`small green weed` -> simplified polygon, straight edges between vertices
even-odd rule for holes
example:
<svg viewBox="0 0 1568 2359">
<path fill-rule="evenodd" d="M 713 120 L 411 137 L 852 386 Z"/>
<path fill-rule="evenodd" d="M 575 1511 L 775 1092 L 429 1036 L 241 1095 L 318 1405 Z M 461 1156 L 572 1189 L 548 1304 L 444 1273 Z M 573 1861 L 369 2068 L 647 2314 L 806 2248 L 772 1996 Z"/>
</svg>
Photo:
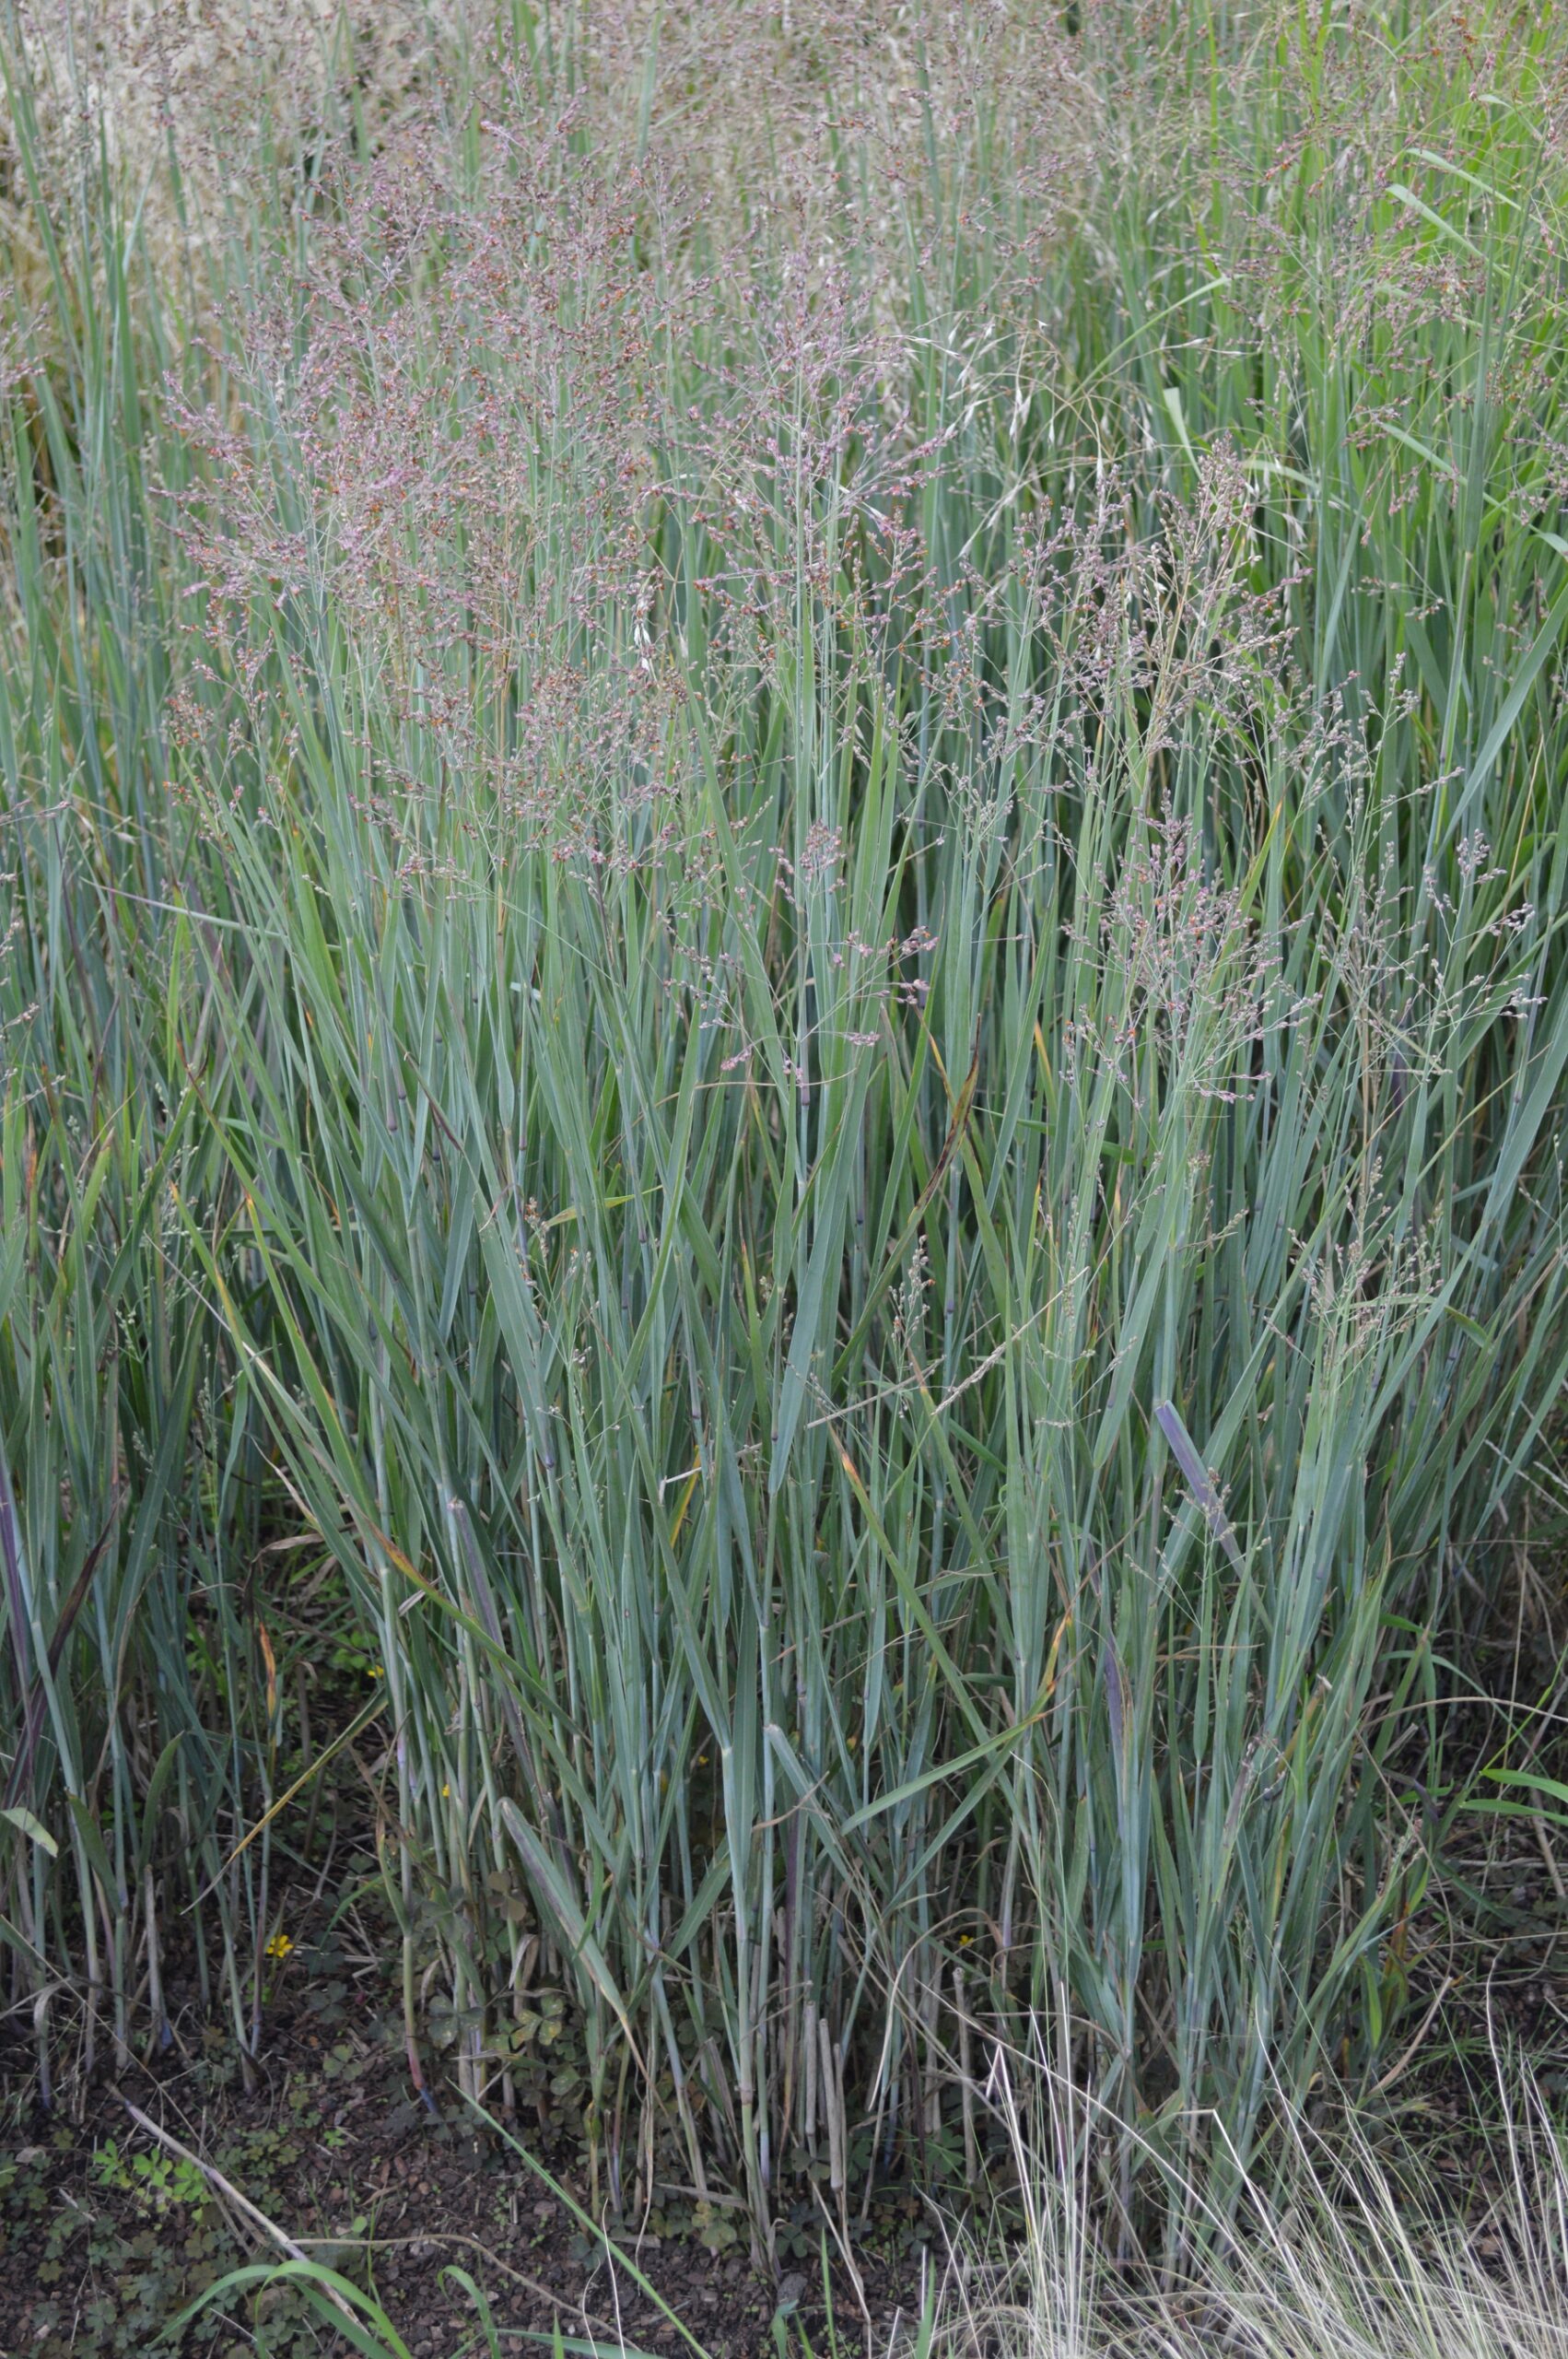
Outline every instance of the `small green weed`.
<svg viewBox="0 0 1568 2359">
<path fill-rule="evenodd" d="M 132 2194 L 139 2208 L 160 2216 L 171 2208 L 198 2205 L 210 2201 L 210 2191 L 200 2169 L 186 2159 L 159 2153 L 135 2152 L 125 2156 L 114 2140 L 106 2140 L 94 2153 L 88 2174 L 91 2185 Z"/>
</svg>

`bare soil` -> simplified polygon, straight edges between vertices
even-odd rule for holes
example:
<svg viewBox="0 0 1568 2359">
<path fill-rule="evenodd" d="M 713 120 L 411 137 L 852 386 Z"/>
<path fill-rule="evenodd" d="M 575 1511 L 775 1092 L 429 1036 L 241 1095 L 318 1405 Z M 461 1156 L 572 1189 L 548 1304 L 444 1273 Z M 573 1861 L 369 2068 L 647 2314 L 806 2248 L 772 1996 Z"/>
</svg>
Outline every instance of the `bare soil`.
<svg viewBox="0 0 1568 2359">
<path fill-rule="evenodd" d="M 465 2269 L 484 2289 L 511 2349 L 527 2350 L 517 2330 L 638 2349 L 661 2355 L 691 2349 L 633 2274 L 640 2271 L 712 2359 L 776 2352 L 790 2318 L 815 2349 L 826 2341 L 828 2303 L 853 2345 L 870 2330 L 884 2346 L 898 2310 L 919 2303 L 920 2247 L 941 2241 L 935 2212 L 904 2187 L 880 2189 L 857 2228 L 857 2287 L 834 2252 L 825 2280 L 822 2218 L 802 2204 L 784 2219 L 778 2283 L 752 2270 L 740 2209 L 663 2188 L 648 2217 L 593 2236 L 499 2139 L 480 2132 L 436 2069 L 437 2115 L 417 2101 L 387 1977 L 302 1940 L 275 1976 L 260 2068 L 247 2090 L 230 2034 L 185 2009 L 161 2058 L 139 2058 L 45 2114 L 29 2099 L 30 2055 L 14 2019 L 3 2060 L 10 2091 L 0 2153 L 0 2359 L 90 2359 L 142 2352 L 208 2286 L 244 2263 L 282 2259 L 281 2236 L 376 2294 L 417 2359 L 454 2359 L 476 2322 L 473 2303 L 449 2272 Z M 166 2348 L 190 2354 L 253 2353 L 261 2322 L 267 2350 L 287 2359 L 332 2345 L 295 2293 L 225 2300 Z M 578 2117 L 564 2107 L 553 2121 L 515 2116 L 513 2132 L 586 2210 L 591 2194 Z M 277 2237 L 134 2119 L 133 2105 L 264 2215 Z"/>
</svg>

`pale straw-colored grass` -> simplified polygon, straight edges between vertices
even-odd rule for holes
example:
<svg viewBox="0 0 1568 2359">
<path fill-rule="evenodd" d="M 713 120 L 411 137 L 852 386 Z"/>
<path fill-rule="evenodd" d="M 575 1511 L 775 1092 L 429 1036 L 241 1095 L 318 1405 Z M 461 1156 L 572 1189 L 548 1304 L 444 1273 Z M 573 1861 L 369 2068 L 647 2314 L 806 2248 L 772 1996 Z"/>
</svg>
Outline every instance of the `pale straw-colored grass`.
<svg viewBox="0 0 1568 2359">
<path fill-rule="evenodd" d="M 1434 2175 L 1430 2155 L 1385 2131 L 1378 2143 L 1358 2127 L 1352 2107 L 1336 2112 L 1332 2130 L 1308 2130 L 1288 2112 L 1267 2184 L 1250 2180 L 1192 2269 L 1162 2265 L 1157 2248 L 1134 2252 L 1110 2224 L 1092 2183 L 1084 2095 L 1046 2066 L 1037 2045 L 1026 2058 L 993 2067 L 989 2091 L 1007 2130 L 1016 2185 L 991 2240 L 969 2227 L 952 2232 L 918 2343 L 939 2359 L 1564 2359 L 1568 2352 L 1568 2150 L 1561 2116 L 1515 2058 L 1492 2083 L 1482 2122 L 1457 2136 L 1446 2176 Z M 1180 2189 L 1176 2210 L 1189 2212 L 1196 2190 Z"/>
</svg>

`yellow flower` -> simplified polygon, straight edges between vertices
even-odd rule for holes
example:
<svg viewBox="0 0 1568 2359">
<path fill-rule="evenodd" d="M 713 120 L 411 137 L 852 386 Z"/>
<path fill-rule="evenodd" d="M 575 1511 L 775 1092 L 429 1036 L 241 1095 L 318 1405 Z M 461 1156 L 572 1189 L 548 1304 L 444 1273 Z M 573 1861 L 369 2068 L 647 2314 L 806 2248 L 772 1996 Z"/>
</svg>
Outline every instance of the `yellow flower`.
<svg viewBox="0 0 1568 2359">
<path fill-rule="evenodd" d="M 272 1936 L 265 1945 L 264 1954 L 268 1957 L 282 1960 L 291 1953 L 295 1945 L 287 1935 L 280 1931 Z"/>
</svg>

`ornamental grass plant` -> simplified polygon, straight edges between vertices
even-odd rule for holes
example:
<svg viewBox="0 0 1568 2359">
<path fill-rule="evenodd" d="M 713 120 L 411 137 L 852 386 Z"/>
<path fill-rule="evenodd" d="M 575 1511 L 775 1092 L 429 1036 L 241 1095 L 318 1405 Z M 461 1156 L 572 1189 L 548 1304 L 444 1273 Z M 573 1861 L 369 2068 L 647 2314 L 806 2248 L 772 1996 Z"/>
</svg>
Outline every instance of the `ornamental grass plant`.
<svg viewBox="0 0 1568 2359">
<path fill-rule="evenodd" d="M 1175 2174 L 1177 2250 L 1239 2214 L 1270 2125 L 1333 2074 L 1373 2087 L 1420 1956 L 1466 1626 L 1504 1596 L 1510 1512 L 1559 1393 L 1567 1350 L 1560 1128 L 1568 1057 L 1562 22 L 1553 9 L 1256 6 L 743 12 L 515 7 L 427 52 L 388 135 L 351 87 L 292 145 L 263 117 L 216 195 L 179 173 L 179 121 L 138 175 L 108 135 L 52 147 L 25 23 L 4 42 L 16 290 L 5 321 L 0 708 L 0 1547 L 5 1975 L 43 2098 L 169 2033 L 170 1954 L 254 2067 L 283 1893 L 317 1871 L 316 1803 L 351 1745 L 373 1765 L 375 1857 L 400 1957 L 409 2076 L 504 2111 L 546 1986 L 572 2011 L 594 2212 L 638 2213 L 670 2177 L 743 2198 L 756 2250 L 812 2182 L 841 2235 L 873 2169 L 975 2178 L 998 2135 L 981 2054 L 1062 2007 L 1100 2171 L 1126 2213 Z M 360 1683 L 322 1701 L 330 1647 Z"/>
</svg>

